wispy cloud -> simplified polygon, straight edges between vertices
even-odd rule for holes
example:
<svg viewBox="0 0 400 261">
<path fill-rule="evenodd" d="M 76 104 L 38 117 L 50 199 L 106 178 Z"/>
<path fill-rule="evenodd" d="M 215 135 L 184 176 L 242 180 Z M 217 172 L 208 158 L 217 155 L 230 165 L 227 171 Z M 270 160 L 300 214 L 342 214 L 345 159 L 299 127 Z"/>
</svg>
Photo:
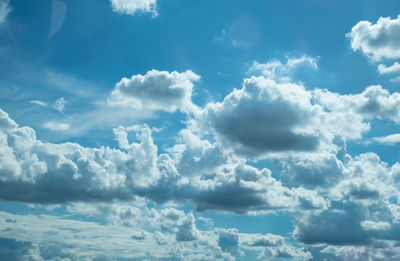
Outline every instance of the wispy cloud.
<svg viewBox="0 0 400 261">
<path fill-rule="evenodd" d="M 387 136 L 379 137 L 375 137 L 371 138 L 371 140 L 377 143 L 379 143 L 387 145 L 393 145 L 399 143 L 400 143 L 400 133 L 395 133 L 397 134 L 392 134 Z"/>
</svg>

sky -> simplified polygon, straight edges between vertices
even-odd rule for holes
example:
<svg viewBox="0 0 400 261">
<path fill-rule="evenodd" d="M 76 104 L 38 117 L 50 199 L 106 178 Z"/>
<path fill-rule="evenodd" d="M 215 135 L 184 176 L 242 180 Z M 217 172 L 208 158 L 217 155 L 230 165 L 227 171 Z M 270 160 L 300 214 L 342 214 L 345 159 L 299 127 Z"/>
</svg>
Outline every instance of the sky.
<svg viewBox="0 0 400 261">
<path fill-rule="evenodd" d="M 202 260 L 400 260 L 400 2 L 396 0 L 281 0 L 219 0 L 209 1 L 179 0 L 0 0 L 0 260 L 55 261 Z"/>
</svg>

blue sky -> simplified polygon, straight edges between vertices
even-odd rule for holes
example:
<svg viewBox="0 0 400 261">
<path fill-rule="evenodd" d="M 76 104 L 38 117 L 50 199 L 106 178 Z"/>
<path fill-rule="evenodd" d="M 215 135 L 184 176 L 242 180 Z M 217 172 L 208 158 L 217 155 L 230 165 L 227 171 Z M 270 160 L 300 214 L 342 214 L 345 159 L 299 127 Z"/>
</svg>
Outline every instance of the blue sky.
<svg viewBox="0 0 400 261">
<path fill-rule="evenodd" d="M 257 1 L 106 0 L 100 1 L 57 0 L 15 1 L 0 0 L 0 260 L 400 260 L 400 165 L 399 161 L 400 127 L 400 5 L 397 0 L 371 1 Z"/>
</svg>

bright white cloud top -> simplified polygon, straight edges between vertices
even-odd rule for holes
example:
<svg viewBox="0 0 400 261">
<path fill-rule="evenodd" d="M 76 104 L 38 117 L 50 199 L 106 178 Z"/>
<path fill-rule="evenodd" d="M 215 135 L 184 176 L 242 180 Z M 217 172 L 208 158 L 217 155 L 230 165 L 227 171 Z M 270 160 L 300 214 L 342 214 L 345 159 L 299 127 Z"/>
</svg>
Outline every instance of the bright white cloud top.
<svg viewBox="0 0 400 261">
<path fill-rule="evenodd" d="M 256 1 L 197 2 L 142 0 L 114 0 L 96 4 L 96 13 L 91 2 L 56 0 L 55 5 L 62 6 L 62 20 L 55 30 L 42 17 L 58 18 L 52 3 L 12 2 L 0 1 L 0 14 L 5 16 L 0 32 L 0 127 L 0 260 L 64 260 L 113 261 L 136 260 L 338 260 L 400 260 L 400 155 L 397 147 L 400 142 L 400 91 L 395 80 L 399 71 L 399 20 L 400 6 L 383 6 L 371 12 L 350 1 L 342 5 L 334 1 L 327 7 L 306 2 Z M 337 22 L 339 12 L 342 20 Z"/>
<path fill-rule="evenodd" d="M 157 0 L 110 0 L 112 7 L 113 11 L 121 13 L 130 15 L 134 15 L 138 13 L 151 13 L 154 18 L 158 15 L 157 10 Z"/>
<path fill-rule="evenodd" d="M 400 58 L 400 16 L 396 17 L 398 18 L 392 19 L 389 17 L 381 18 L 374 24 L 368 21 L 361 21 L 357 23 L 347 35 L 351 40 L 351 46 L 354 51 L 361 51 L 365 55 L 375 61 L 378 61 L 384 59 L 395 59 Z"/>
</svg>

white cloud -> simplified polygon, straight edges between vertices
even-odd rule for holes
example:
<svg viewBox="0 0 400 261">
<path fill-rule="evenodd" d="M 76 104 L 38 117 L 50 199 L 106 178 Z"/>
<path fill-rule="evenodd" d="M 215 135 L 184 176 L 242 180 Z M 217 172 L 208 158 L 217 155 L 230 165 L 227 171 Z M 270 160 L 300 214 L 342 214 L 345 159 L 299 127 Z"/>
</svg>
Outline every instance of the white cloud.
<svg viewBox="0 0 400 261">
<path fill-rule="evenodd" d="M 63 97 L 59 98 L 55 101 L 55 102 L 52 107 L 56 110 L 62 113 L 64 112 L 65 107 L 66 103 L 67 103 Z"/>
<path fill-rule="evenodd" d="M 380 75 L 381 74 L 388 74 L 398 72 L 400 72 L 400 64 L 397 62 L 394 63 L 394 64 L 390 66 L 386 66 L 383 64 L 379 64 L 377 69 Z"/>
<path fill-rule="evenodd" d="M 374 137 L 370 139 L 375 142 L 384 144 L 389 145 L 393 145 L 399 143 L 400 143 L 400 134 L 396 133 L 397 134 L 392 134 L 387 136 L 379 137 Z"/>
<path fill-rule="evenodd" d="M 104 260 L 99 257 L 106 257 L 110 260 L 128 259 L 133 260 L 163 260 L 163 258 L 175 260 L 233 260 L 240 255 L 244 257 L 244 250 L 262 254 L 262 251 L 267 249 L 276 256 L 280 256 L 293 257 L 309 259 L 309 253 L 304 256 L 305 252 L 289 243 L 279 236 L 270 234 L 265 235 L 245 233 L 241 233 L 238 229 L 211 228 L 210 230 L 199 230 L 196 226 L 197 219 L 191 212 L 187 213 L 174 208 L 163 208 L 159 210 L 144 208 L 140 209 L 132 206 L 113 203 L 89 204 L 80 203 L 68 208 L 69 214 L 95 218 L 96 222 L 71 219 L 70 215 L 61 217 L 48 215 L 22 215 L 0 212 L 0 226 L 6 229 L 0 231 L 0 258 L 4 258 L 3 254 L 11 251 L 16 254 L 15 260 L 19 260 L 24 256 L 36 260 L 42 260 L 64 258 L 71 258 L 71 260 Z M 262 245 L 251 245 L 247 243 L 261 238 L 270 240 L 272 244 Z"/>
<path fill-rule="evenodd" d="M 310 57 L 306 56 L 302 56 L 298 58 L 287 58 L 287 62 L 284 64 L 278 60 L 273 60 L 268 62 L 264 64 L 256 62 L 253 63 L 249 70 L 249 73 L 261 72 L 266 78 L 273 79 L 279 81 L 292 81 L 292 78 L 295 72 L 302 68 L 306 68 L 314 70 L 318 69 L 317 59 Z"/>
<path fill-rule="evenodd" d="M 7 22 L 6 21 L 8 15 L 11 11 L 11 8 L 9 4 L 9 0 L 1 0 L 0 3 L 0 26 Z"/>
<path fill-rule="evenodd" d="M 47 122 L 43 124 L 43 127 L 50 130 L 55 131 L 66 131 L 70 129 L 70 124 L 66 123 L 57 122 L 51 121 L 52 122 Z"/>
<path fill-rule="evenodd" d="M 369 125 L 363 122 L 364 118 L 360 115 L 347 110 L 343 112 L 335 108 L 329 111 L 324 108 L 324 104 L 318 101 L 318 95 L 325 99 L 330 100 L 322 90 L 307 91 L 303 85 L 285 82 L 277 82 L 263 76 L 246 78 L 241 89 L 236 89 L 226 96 L 222 102 L 210 103 L 200 112 L 196 114 L 192 122 L 194 129 L 200 133 L 214 132 L 219 142 L 226 148 L 230 148 L 238 154 L 253 157 L 287 156 L 294 153 L 310 153 L 333 149 L 332 142 L 335 137 L 340 137 L 348 140 L 361 138 L 363 133 L 369 129 Z"/>
<path fill-rule="evenodd" d="M 117 83 L 108 100 L 108 104 L 112 106 L 116 106 L 133 109 L 138 111 L 147 110 L 153 111 L 162 110 L 169 112 L 174 112 L 178 110 L 185 111 L 191 111 L 195 109 L 195 105 L 191 101 L 193 82 L 199 81 L 200 77 L 191 71 L 187 71 L 182 73 L 152 70 L 143 75 L 133 75 L 130 79 L 124 78 L 118 83 Z"/>
<path fill-rule="evenodd" d="M 390 224 L 389 222 L 383 222 L 381 221 L 377 222 L 370 220 L 366 220 L 362 222 L 361 221 L 361 226 L 366 230 L 385 230 L 389 229 L 391 225 Z"/>
<path fill-rule="evenodd" d="M 110 0 L 112 7 L 113 11 L 115 12 L 122 13 L 130 15 L 134 15 L 138 13 L 151 13 L 154 18 L 158 15 L 157 8 L 157 0 Z"/>
<path fill-rule="evenodd" d="M 40 106 L 47 107 L 48 106 L 47 103 L 44 102 L 39 100 L 34 100 L 30 101 L 31 104 L 35 104 Z"/>
<path fill-rule="evenodd" d="M 341 113 L 345 113 L 345 115 L 349 116 L 353 113 L 368 119 L 376 118 L 381 119 L 389 119 L 397 123 L 400 123 L 400 93 L 396 92 L 392 93 L 378 85 L 376 86 L 368 86 L 362 93 L 349 95 L 341 95 L 337 93 L 333 93 L 326 90 L 314 90 L 314 96 L 317 102 L 325 107 L 329 110 Z"/>
<path fill-rule="evenodd" d="M 395 19 L 380 17 L 375 25 L 368 21 L 361 21 L 357 23 L 347 35 L 351 40 L 351 46 L 354 51 L 361 51 L 365 55 L 375 61 L 381 61 L 383 58 L 392 59 L 400 58 L 400 15 Z"/>
<path fill-rule="evenodd" d="M 170 149 L 168 154 L 158 154 L 158 147 L 154 144 L 149 126 L 134 126 L 127 128 L 121 127 L 114 129 L 115 134 L 121 150 L 107 147 L 95 148 L 88 148 L 72 143 L 51 144 L 37 140 L 33 129 L 26 127 L 19 128 L 3 111 L 5 127 L 0 132 L 4 138 L 0 144 L 3 153 L 0 157 L 3 175 L 0 184 L 0 198 L 26 202 L 47 203 L 59 203 L 113 200 L 135 200 L 137 196 L 146 198 L 160 204 L 170 202 L 177 204 L 191 202 L 199 210 L 213 209 L 231 211 L 240 213 L 273 211 L 279 209 L 316 208 L 324 208 L 326 202 L 314 192 L 296 188 L 291 190 L 285 187 L 273 177 L 268 169 L 259 169 L 249 166 L 242 160 L 235 159 L 233 155 L 223 155 L 215 161 L 208 162 L 206 158 L 212 158 L 220 151 L 216 146 L 200 140 L 195 142 L 195 138 L 183 135 L 190 140 L 187 147 L 183 144 L 177 146 L 183 149 Z M 128 142 L 128 131 L 135 131 L 138 142 Z M 192 170 L 196 173 L 189 173 L 189 162 L 193 163 Z M 192 161 L 191 156 L 199 159 Z"/>
</svg>

